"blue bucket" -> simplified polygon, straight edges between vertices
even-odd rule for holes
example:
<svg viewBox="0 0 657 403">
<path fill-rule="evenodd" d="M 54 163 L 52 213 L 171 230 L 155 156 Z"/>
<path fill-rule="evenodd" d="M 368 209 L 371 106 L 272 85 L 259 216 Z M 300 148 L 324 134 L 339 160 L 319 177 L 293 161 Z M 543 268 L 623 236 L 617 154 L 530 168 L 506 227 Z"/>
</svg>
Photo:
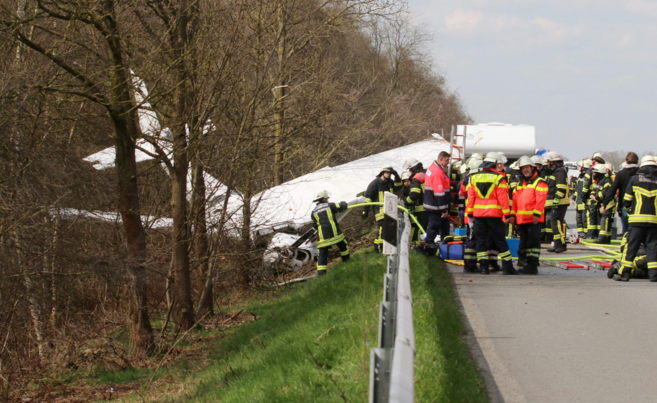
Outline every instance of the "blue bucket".
<svg viewBox="0 0 657 403">
<path fill-rule="evenodd" d="M 512 257 L 517 258 L 518 258 L 518 253 L 520 241 L 519 238 L 505 238 L 506 242 Z"/>
</svg>

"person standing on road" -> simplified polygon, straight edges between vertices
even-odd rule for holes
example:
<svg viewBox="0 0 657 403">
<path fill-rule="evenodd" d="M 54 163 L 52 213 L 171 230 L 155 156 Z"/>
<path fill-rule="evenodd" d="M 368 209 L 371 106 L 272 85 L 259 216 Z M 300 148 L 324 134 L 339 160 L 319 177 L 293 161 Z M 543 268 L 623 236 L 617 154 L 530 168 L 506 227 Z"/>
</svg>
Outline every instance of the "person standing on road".
<svg viewBox="0 0 657 403">
<path fill-rule="evenodd" d="M 341 231 L 336 215 L 341 212 L 347 210 L 347 203 L 343 201 L 338 204 L 332 203 L 328 201 L 330 196 L 327 191 L 323 190 L 318 193 L 314 202 L 317 203 L 311 214 L 311 220 L 317 231 L 318 239 L 317 246 L 318 250 L 317 275 L 321 276 L 326 274 L 328 259 L 328 249 L 333 245 L 337 245 L 341 255 L 342 261 L 348 261 L 350 256 L 348 245 L 344 235 Z"/>
<path fill-rule="evenodd" d="M 583 159 L 578 164 L 580 173 L 576 181 L 574 199 L 576 207 L 576 220 L 577 230 L 579 238 L 585 238 L 587 234 L 587 216 L 586 201 L 584 193 L 585 176 L 587 171 L 591 164 L 591 159 Z"/>
<path fill-rule="evenodd" d="M 476 244 L 477 259 L 482 274 L 490 274 L 488 250 L 491 244 L 495 245 L 495 249 L 499 252 L 498 256 L 502 263 L 502 274 L 516 274 L 508 247 L 505 240 L 505 230 L 504 219 L 510 218 L 508 187 L 505 176 L 496 170 L 497 164 L 503 161 L 498 153 L 491 152 L 487 154 L 481 167 L 481 171 L 471 175 L 466 204 L 466 211 L 469 220 L 474 220 L 473 234 Z"/>
<path fill-rule="evenodd" d="M 618 202 L 618 212 L 621 220 L 622 228 L 622 233 L 625 234 L 629 229 L 628 215 L 627 210 L 622 202 L 624 199 L 624 194 L 630 180 L 637 172 L 639 168 L 638 161 L 638 155 L 633 152 L 628 152 L 625 158 L 625 164 L 622 169 L 618 172 L 614 181 L 611 187 L 605 196 L 603 205 L 608 205 L 614 197 Z"/>
<path fill-rule="evenodd" d="M 642 157 L 640 167 L 636 175 L 631 178 L 625 192 L 624 199 L 625 206 L 628 210 L 629 234 L 628 244 L 622 257 L 620 270 L 612 278 L 621 281 L 629 281 L 633 262 L 641 245 L 645 244 L 646 248 L 648 275 L 651 282 L 657 282 L 657 162 L 653 156 L 647 155 Z"/>
<path fill-rule="evenodd" d="M 437 247 L 435 244 L 435 238 L 439 235 L 443 238 L 449 234 L 449 211 L 451 199 L 451 186 L 449 177 L 447 175 L 447 170 L 450 158 L 450 154 L 444 151 L 440 151 L 437 159 L 432 163 L 425 173 L 425 178 L 423 200 L 423 204 L 428 216 L 428 221 L 425 238 L 427 253 L 432 254 Z"/>
<path fill-rule="evenodd" d="M 517 273 L 534 275 L 538 273 L 538 267 L 540 254 L 541 224 L 545 220 L 544 211 L 545 203 L 547 199 L 548 185 L 538 174 L 529 157 L 523 156 L 518 161 L 521 177 L 514 192 L 510 222 L 516 224 L 520 238 L 519 259 L 525 261 L 524 267 Z"/>
<path fill-rule="evenodd" d="M 561 253 L 566 251 L 566 232 L 565 217 L 568 206 L 570 204 L 569 191 L 567 172 L 563 162 L 563 157 L 559 154 L 555 152 L 550 152 L 547 158 L 553 180 L 549 185 L 553 186 L 549 191 L 551 198 L 552 215 L 550 219 L 550 224 L 553 235 L 554 246 L 547 250 L 550 252 Z"/>
</svg>

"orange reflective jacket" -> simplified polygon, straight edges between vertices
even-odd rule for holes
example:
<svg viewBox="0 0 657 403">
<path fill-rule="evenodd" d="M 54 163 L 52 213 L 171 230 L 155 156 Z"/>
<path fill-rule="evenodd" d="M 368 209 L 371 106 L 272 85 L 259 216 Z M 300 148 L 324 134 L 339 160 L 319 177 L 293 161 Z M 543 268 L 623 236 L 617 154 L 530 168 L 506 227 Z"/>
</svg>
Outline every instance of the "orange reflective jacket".
<svg viewBox="0 0 657 403">
<path fill-rule="evenodd" d="M 508 187 L 505 176 L 501 174 L 493 169 L 485 169 L 470 176 L 470 183 L 468 187 L 467 196 L 466 212 L 468 216 L 479 217 L 504 217 L 509 216 L 510 212 L 509 206 Z"/>
<path fill-rule="evenodd" d="M 529 181 L 523 177 L 518 184 L 513 194 L 513 201 L 511 214 L 516 216 L 516 224 L 523 224 L 532 223 L 534 215 L 538 217 L 540 223 L 544 223 L 544 210 L 548 192 L 548 183 L 540 177 L 536 172 L 533 176 Z"/>
</svg>

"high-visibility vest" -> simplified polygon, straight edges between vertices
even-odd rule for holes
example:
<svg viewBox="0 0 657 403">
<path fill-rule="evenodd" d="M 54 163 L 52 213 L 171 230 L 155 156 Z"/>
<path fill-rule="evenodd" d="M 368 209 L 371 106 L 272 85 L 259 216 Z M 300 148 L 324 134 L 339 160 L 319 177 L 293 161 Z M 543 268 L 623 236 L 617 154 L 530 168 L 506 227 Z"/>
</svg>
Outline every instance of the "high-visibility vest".
<svg viewBox="0 0 657 403">
<path fill-rule="evenodd" d="M 485 169 L 470 176 L 466 205 L 466 213 L 471 216 L 478 217 L 501 217 L 509 216 L 510 212 L 509 206 L 508 187 L 505 176 L 501 174 L 493 169 Z"/>
<path fill-rule="evenodd" d="M 513 196 L 513 201 L 511 214 L 516 216 L 516 224 L 522 224 L 533 223 L 533 216 L 539 217 L 539 222 L 545 222 L 544 210 L 548 192 L 548 183 L 536 174 L 529 180 L 522 178 L 516 187 Z"/>
</svg>

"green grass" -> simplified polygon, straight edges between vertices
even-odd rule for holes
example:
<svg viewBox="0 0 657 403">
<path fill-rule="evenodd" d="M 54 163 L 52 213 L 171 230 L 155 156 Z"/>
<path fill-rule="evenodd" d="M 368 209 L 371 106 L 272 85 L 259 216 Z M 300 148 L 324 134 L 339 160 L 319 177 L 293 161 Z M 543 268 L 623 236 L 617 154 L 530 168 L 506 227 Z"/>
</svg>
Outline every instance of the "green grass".
<svg viewBox="0 0 657 403">
<path fill-rule="evenodd" d="M 263 302 L 254 302 L 245 308 L 258 316 L 258 320 L 229 330 L 218 338 L 216 349 L 210 353 L 211 364 L 196 374 L 180 371 L 184 386 L 173 394 L 155 395 L 157 401 L 297 402 L 366 401 L 368 396 L 370 351 L 377 343 L 378 312 L 381 299 L 385 257 L 371 253 L 356 253 L 350 262 L 336 266 L 324 277 L 289 287 Z M 411 264 L 416 340 L 416 401 L 487 402 L 482 380 L 471 359 L 467 348 L 462 341 L 463 330 L 449 275 L 438 260 L 413 254 Z"/>
<path fill-rule="evenodd" d="M 436 259 L 415 254 L 411 254 L 410 264 L 412 281 L 414 326 L 416 344 L 415 377 L 416 402 L 485 402 L 489 400 L 486 394 L 484 380 L 479 372 L 463 339 L 465 332 L 450 276 L 443 262 Z"/>
</svg>

